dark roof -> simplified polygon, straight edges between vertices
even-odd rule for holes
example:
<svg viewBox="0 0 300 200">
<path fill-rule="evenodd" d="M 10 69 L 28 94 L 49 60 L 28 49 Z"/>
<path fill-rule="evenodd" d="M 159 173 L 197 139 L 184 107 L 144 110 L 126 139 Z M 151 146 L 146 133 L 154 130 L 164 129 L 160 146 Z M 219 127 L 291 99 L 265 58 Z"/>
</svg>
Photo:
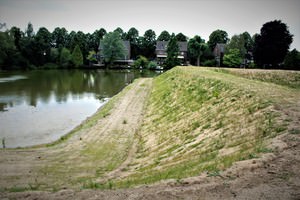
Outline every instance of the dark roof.
<svg viewBox="0 0 300 200">
<path fill-rule="evenodd" d="M 157 41 L 156 44 L 156 51 L 160 51 L 161 50 L 165 51 L 167 50 L 167 46 L 169 42 L 167 41 Z M 179 47 L 179 51 L 187 51 L 187 42 L 177 42 Z"/>
</svg>

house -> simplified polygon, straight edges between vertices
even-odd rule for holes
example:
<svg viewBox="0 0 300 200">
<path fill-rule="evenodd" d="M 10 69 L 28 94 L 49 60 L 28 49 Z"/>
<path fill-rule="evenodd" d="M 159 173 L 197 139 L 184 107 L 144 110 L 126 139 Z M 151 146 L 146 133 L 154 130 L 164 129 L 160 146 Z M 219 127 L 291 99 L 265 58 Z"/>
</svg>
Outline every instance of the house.
<svg viewBox="0 0 300 200">
<path fill-rule="evenodd" d="M 156 55 L 156 57 L 158 65 L 162 65 L 167 57 L 167 47 L 169 42 L 167 41 L 157 41 L 156 46 L 156 51 L 155 49 Z M 178 58 L 183 62 L 181 63 L 185 64 L 187 60 L 187 42 L 177 42 L 177 43 L 179 47 L 179 53 Z"/>
<path fill-rule="evenodd" d="M 125 53 L 124 57 L 121 57 L 117 59 L 114 63 L 118 66 L 122 66 L 126 65 L 127 66 L 132 64 L 133 62 L 134 61 L 130 59 L 131 57 L 131 47 L 130 42 L 126 40 L 126 42 L 124 39 L 123 44 L 125 48 Z M 98 60 L 99 64 L 103 66 L 105 62 L 104 61 L 103 48 L 102 42 L 100 40 L 99 47 L 99 53 Z"/>
<path fill-rule="evenodd" d="M 223 58 L 226 44 L 222 43 L 217 43 L 213 51 L 213 55 L 214 54 L 217 65 L 219 67 L 221 66 L 223 62 Z"/>
</svg>

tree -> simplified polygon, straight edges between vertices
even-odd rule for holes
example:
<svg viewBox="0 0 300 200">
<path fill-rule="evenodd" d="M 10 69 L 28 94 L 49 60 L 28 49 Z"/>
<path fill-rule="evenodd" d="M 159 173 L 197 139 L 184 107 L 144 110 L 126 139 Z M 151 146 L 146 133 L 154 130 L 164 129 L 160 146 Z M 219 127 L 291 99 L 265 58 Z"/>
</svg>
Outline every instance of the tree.
<svg viewBox="0 0 300 200">
<path fill-rule="evenodd" d="M 85 64 L 87 60 L 86 59 L 89 51 L 88 44 L 88 34 L 85 34 L 81 31 L 76 32 L 78 33 L 72 32 L 70 34 L 70 43 L 68 48 L 72 51 L 73 51 L 76 45 L 79 45 L 81 51 L 83 56 L 84 62 Z"/>
<path fill-rule="evenodd" d="M 224 55 L 223 60 L 223 64 L 224 64 L 229 67 L 236 67 L 241 65 L 242 63 L 242 58 L 240 56 L 240 50 L 235 48 L 231 49 L 230 48 L 228 53 Z"/>
<path fill-rule="evenodd" d="M 60 65 L 63 67 L 69 67 L 72 57 L 70 52 L 67 48 L 63 47 L 61 51 L 60 58 Z"/>
<path fill-rule="evenodd" d="M 215 47 L 217 43 L 224 43 L 226 44 L 229 39 L 228 40 L 228 35 L 226 31 L 220 30 L 219 29 L 214 31 L 210 34 L 209 38 L 208 45 L 211 50 L 213 50 Z"/>
<path fill-rule="evenodd" d="M 9 34 L 8 32 L 0 32 L 0 67 L 6 65 L 6 67 L 7 67 L 12 64 L 13 64 L 13 55 L 15 51 L 16 48 L 15 47 L 13 39 Z"/>
<path fill-rule="evenodd" d="M 260 34 L 256 36 L 255 40 L 254 51 L 254 59 L 257 65 L 262 65 L 265 67 L 275 67 L 282 63 L 285 57 L 288 52 L 289 47 L 293 40 L 293 35 L 291 35 L 286 24 L 281 22 L 280 20 L 274 20 L 264 24 L 260 31 Z"/>
<path fill-rule="evenodd" d="M 186 42 L 187 40 L 187 36 L 186 36 L 182 33 L 178 33 L 176 36 L 177 41 L 182 42 Z"/>
<path fill-rule="evenodd" d="M 155 57 L 156 41 L 156 35 L 154 31 L 150 29 L 145 32 L 143 37 L 142 40 L 140 50 L 141 48 L 142 55 L 146 56 L 148 58 L 153 58 Z"/>
<path fill-rule="evenodd" d="M 247 52 L 252 52 L 253 50 L 254 43 L 253 39 L 248 32 L 246 32 L 242 33 L 242 34 L 244 41 L 244 46 Z"/>
<path fill-rule="evenodd" d="M 14 40 L 14 43 L 17 49 L 20 51 L 21 47 L 20 46 L 20 41 L 24 34 L 20 29 L 21 28 L 18 28 L 14 26 L 14 28 L 13 26 L 10 30 L 10 32 Z"/>
<path fill-rule="evenodd" d="M 149 62 L 147 58 L 143 56 L 139 56 L 139 58 L 135 61 L 133 65 L 134 65 L 135 68 L 143 68 L 147 67 L 147 66 Z"/>
<path fill-rule="evenodd" d="M 37 62 L 36 64 L 40 66 L 41 65 L 46 64 L 44 63 L 49 62 L 50 58 L 51 40 L 51 34 L 45 27 L 41 27 L 38 31 L 34 38 L 34 42 L 35 58 Z"/>
<path fill-rule="evenodd" d="M 197 66 L 200 66 L 200 58 L 204 53 L 208 47 L 205 43 L 205 41 L 199 36 L 195 36 L 195 37 L 189 40 L 188 45 L 188 51 L 189 55 L 192 59 L 196 59 L 197 61 Z"/>
<path fill-rule="evenodd" d="M 300 70 L 300 52 L 295 49 L 292 50 L 292 51 L 287 54 L 284 60 L 284 66 L 287 70 L 288 69 Z"/>
<path fill-rule="evenodd" d="M 171 37 L 171 35 L 166 31 L 162 31 L 162 33 L 158 36 L 157 40 L 160 41 L 169 41 Z"/>
<path fill-rule="evenodd" d="M 89 55 L 87 56 L 87 60 L 89 60 L 89 65 L 93 64 L 91 63 L 96 63 L 97 61 L 97 55 L 95 51 L 93 50 L 91 51 L 89 51 Z"/>
<path fill-rule="evenodd" d="M 137 29 L 133 27 L 131 28 L 130 28 L 126 35 L 125 39 L 129 41 L 131 46 L 131 57 L 136 58 L 138 56 L 139 52 L 139 33 Z"/>
<path fill-rule="evenodd" d="M 101 44 L 102 46 L 103 51 L 103 55 L 105 59 L 106 62 L 109 63 L 110 66 L 112 66 L 113 62 L 116 60 L 125 56 L 125 47 L 119 33 L 115 31 L 116 32 L 111 32 L 105 35 L 105 36 Z"/>
<path fill-rule="evenodd" d="M 241 59 L 242 61 L 245 57 L 246 53 L 245 42 L 243 34 L 239 34 L 241 35 L 236 35 L 232 36 L 231 40 L 230 41 L 226 46 L 225 50 L 225 54 L 229 53 L 231 49 L 237 49 L 239 52 L 239 56 Z"/>
<path fill-rule="evenodd" d="M 93 50 L 97 52 L 99 47 L 99 45 L 100 39 L 101 41 L 106 33 L 106 30 L 102 28 L 101 29 L 94 31 L 94 33 L 89 36 L 88 39 L 89 44 L 88 47 L 89 50 Z"/>
<path fill-rule="evenodd" d="M 119 35 L 121 39 L 125 39 L 126 35 L 126 33 L 124 33 L 123 29 L 119 27 L 117 28 L 112 32 L 116 32 L 120 34 Z"/>
<path fill-rule="evenodd" d="M 55 28 L 51 35 L 52 41 L 53 48 L 54 47 L 61 49 L 61 48 L 66 46 L 68 34 L 68 32 L 65 28 L 61 28 L 57 27 L 58 28 Z"/>
<path fill-rule="evenodd" d="M 32 23 L 30 21 L 28 24 L 25 33 L 26 31 L 26 36 L 30 38 L 32 38 L 34 36 L 34 32 Z"/>
<path fill-rule="evenodd" d="M 50 61 L 53 63 L 59 64 L 59 50 L 56 48 L 51 48 L 50 53 Z"/>
<path fill-rule="evenodd" d="M 179 47 L 177 43 L 177 38 L 176 40 L 175 34 L 172 34 L 170 38 L 170 40 L 168 44 L 167 51 L 167 57 L 165 63 L 165 67 L 166 69 L 170 69 L 174 67 L 175 66 L 180 64 L 178 57 L 179 53 Z"/>
<path fill-rule="evenodd" d="M 83 64 L 83 56 L 81 51 L 79 45 L 76 45 L 72 53 L 72 62 L 75 66 L 76 67 L 82 66 Z"/>
</svg>

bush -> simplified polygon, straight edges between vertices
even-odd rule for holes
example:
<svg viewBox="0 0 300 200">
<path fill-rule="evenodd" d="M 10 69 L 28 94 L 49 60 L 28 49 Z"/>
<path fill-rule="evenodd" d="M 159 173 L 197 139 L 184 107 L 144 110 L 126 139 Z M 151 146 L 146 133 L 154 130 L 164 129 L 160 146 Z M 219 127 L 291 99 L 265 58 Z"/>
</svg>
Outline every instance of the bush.
<svg viewBox="0 0 300 200">
<path fill-rule="evenodd" d="M 158 66 L 156 62 L 152 61 L 151 60 L 148 64 L 147 68 L 151 70 L 155 70 L 157 66 Z"/>
<path fill-rule="evenodd" d="M 203 66 L 207 66 L 211 67 L 216 66 L 216 62 L 215 59 L 210 59 L 212 60 L 207 60 L 202 63 Z"/>
<path fill-rule="evenodd" d="M 143 68 L 147 67 L 149 62 L 147 58 L 143 56 L 139 56 L 137 60 L 133 63 L 134 68 Z"/>
<path fill-rule="evenodd" d="M 61 50 L 60 59 L 60 65 L 63 67 L 69 67 L 71 62 L 71 55 L 70 51 L 66 48 L 64 48 Z"/>
<path fill-rule="evenodd" d="M 54 63 L 47 63 L 45 64 L 40 68 L 45 69 L 57 69 L 58 67 L 58 65 Z"/>
</svg>

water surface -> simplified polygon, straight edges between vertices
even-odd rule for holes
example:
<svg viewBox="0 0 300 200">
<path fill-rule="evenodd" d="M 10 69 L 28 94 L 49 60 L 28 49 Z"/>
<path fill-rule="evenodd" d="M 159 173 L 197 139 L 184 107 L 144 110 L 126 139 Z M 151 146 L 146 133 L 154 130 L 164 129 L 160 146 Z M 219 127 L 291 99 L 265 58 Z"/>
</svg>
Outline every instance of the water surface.
<svg viewBox="0 0 300 200">
<path fill-rule="evenodd" d="M 78 125 L 89 116 L 96 112 L 108 99 L 117 93 L 128 84 L 132 82 L 135 78 L 149 76 L 154 76 L 155 72 L 143 71 L 133 71 L 87 70 L 43 70 L 41 71 L 17 72 L 0 72 L 0 139 L 5 141 L 6 147 L 23 147 L 52 142 L 58 139 Z"/>
</svg>

